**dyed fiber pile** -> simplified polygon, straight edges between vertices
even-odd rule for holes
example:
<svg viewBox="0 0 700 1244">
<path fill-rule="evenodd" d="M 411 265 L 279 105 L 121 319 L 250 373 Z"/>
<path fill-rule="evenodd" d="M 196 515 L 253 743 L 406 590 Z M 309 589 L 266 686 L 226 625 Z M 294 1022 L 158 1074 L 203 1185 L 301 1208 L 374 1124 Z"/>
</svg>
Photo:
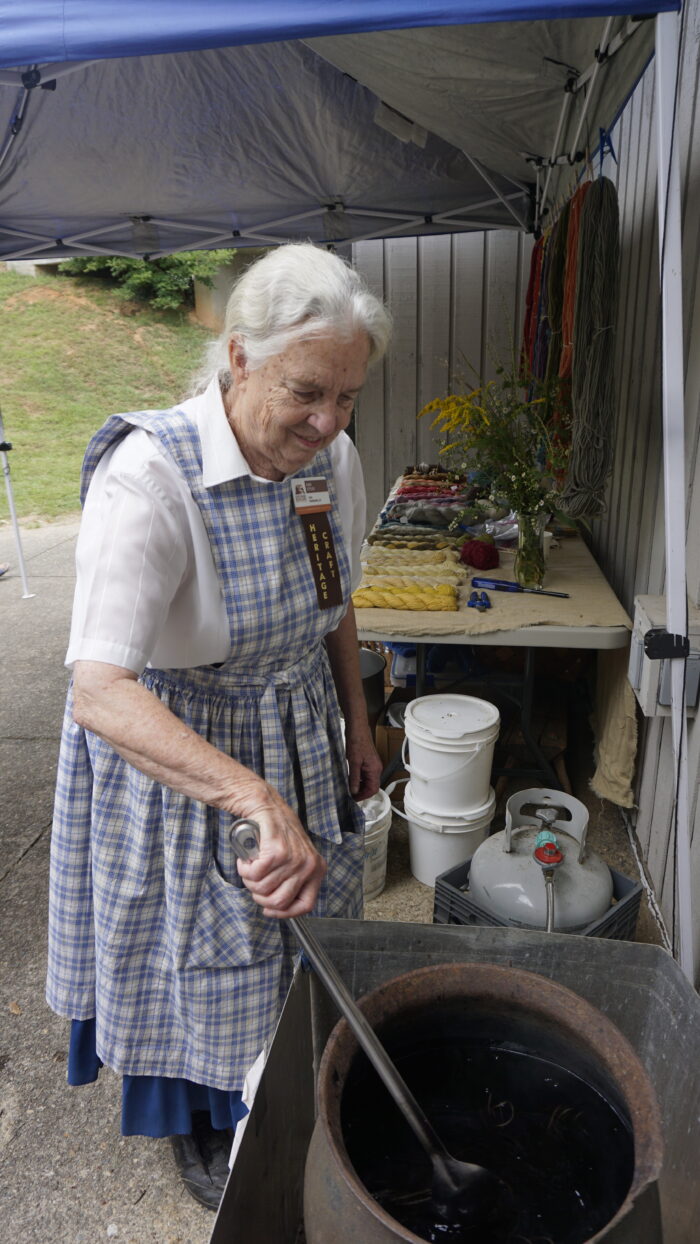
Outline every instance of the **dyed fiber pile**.
<svg viewBox="0 0 700 1244">
<path fill-rule="evenodd" d="M 459 587 L 466 582 L 466 572 L 459 562 L 458 551 L 442 541 L 442 547 L 416 547 L 417 540 L 406 541 L 400 546 L 384 542 L 371 543 L 371 537 L 363 555 L 363 577 L 359 587 L 353 595 L 353 603 L 358 608 L 375 608 L 420 611 L 456 611 L 459 606 Z"/>
<path fill-rule="evenodd" d="M 410 468 L 400 479 L 387 501 L 368 540 L 371 544 L 393 549 L 439 549 L 456 546 L 460 539 L 449 530 L 450 524 L 463 512 L 466 502 L 466 481 L 452 477 L 438 467 L 423 469 Z"/>
<path fill-rule="evenodd" d="M 608 178 L 603 177 L 581 184 L 551 227 L 538 239 L 533 250 L 527 295 L 522 357 L 535 379 L 559 380 L 557 404 L 571 416 L 571 445 L 568 473 L 562 493 L 562 508 L 573 518 L 598 516 L 605 509 L 605 484 L 611 467 L 614 444 L 614 336 L 619 278 L 619 219 L 616 188 Z"/>
</svg>

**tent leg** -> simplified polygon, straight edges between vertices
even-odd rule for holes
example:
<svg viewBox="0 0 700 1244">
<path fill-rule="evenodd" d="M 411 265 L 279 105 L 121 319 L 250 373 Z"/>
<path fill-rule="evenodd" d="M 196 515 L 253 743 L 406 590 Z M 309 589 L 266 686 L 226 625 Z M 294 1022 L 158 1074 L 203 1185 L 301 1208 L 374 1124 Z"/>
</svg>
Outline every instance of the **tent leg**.
<svg viewBox="0 0 700 1244">
<path fill-rule="evenodd" d="M 667 631 L 672 635 L 687 637 L 686 525 L 683 315 L 682 304 L 681 188 L 676 110 L 681 20 L 675 11 L 656 15 L 656 120 L 658 167 L 658 213 L 662 323 L 663 448 Z M 691 851 L 689 813 L 685 695 L 685 658 L 678 658 L 671 661 L 671 703 L 672 737 L 676 783 L 675 799 L 676 875 L 675 880 L 678 909 L 679 963 L 686 976 L 695 986 Z"/>
<path fill-rule="evenodd" d="M 6 450 L 4 448 L 0 450 L 0 456 L 5 482 L 11 519 L 13 527 L 17 552 L 17 556 L 23 588 L 23 599 L 30 599 L 35 595 L 29 591 L 26 567 L 22 549 L 20 533 L 10 475 L 10 468 Z M 0 442 L 5 445 L 3 422 L 0 414 Z"/>
</svg>

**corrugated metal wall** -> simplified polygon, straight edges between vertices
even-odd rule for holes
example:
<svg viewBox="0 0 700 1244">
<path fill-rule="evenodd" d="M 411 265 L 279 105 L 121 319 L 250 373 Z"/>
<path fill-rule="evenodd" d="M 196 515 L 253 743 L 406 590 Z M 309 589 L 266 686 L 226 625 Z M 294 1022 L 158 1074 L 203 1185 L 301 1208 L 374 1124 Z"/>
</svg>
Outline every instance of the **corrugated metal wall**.
<svg viewBox="0 0 700 1244">
<path fill-rule="evenodd" d="M 614 466 L 608 490 L 607 516 L 593 526 L 593 547 L 615 590 L 631 614 L 636 594 L 663 595 L 665 584 L 661 403 L 659 268 L 656 207 L 657 156 L 654 123 L 654 67 L 652 63 L 612 134 L 618 165 L 607 157 L 604 170 L 617 184 L 621 215 L 621 288 L 619 326 L 615 359 L 618 382 L 618 423 Z M 700 425 L 700 222 L 698 187 L 700 176 L 700 136 L 698 132 L 700 5 L 686 4 L 677 123 L 683 179 L 683 265 L 686 377 L 686 453 L 688 581 L 690 601 L 700 600 L 700 464 L 697 457 Z M 674 924 L 673 763 L 669 718 L 644 719 L 641 730 L 638 769 L 636 831 L 668 927 Z M 688 718 L 688 739 L 691 827 L 699 822 L 700 723 Z M 694 869 L 700 881 L 700 837 L 694 842 Z M 700 903 L 695 913 L 696 955 L 700 946 Z"/>
<path fill-rule="evenodd" d="M 427 426 L 416 426 L 415 413 L 426 401 L 444 391 L 463 354 L 488 376 L 490 361 L 520 339 L 531 239 L 506 232 L 446 238 L 364 243 L 355 247 L 355 263 L 390 304 L 396 321 L 395 339 L 389 360 L 372 375 L 358 411 L 357 440 L 367 477 L 370 515 L 375 515 L 391 482 L 410 461 L 436 459 Z M 617 163 L 607 156 L 604 171 L 617 183 L 621 216 L 621 285 L 616 354 L 618 426 L 606 517 L 594 524 L 591 537 L 594 551 L 626 609 L 632 614 L 635 595 L 664 593 L 664 548 L 656 178 L 656 146 L 654 126 L 654 69 L 652 63 L 612 134 Z M 700 4 L 695 0 L 685 6 L 681 77 L 677 118 L 683 174 L 684 309 L 685 317 L 689 592 L 692 601 L 700 603 L 700 123 L 698 114 L 700 30 Z M 667 717 L 642 722 L 639 751 L 637 832 L 668 926 L 674 917 L 671 729 Z M 689 718 L 689 768 L 692 825 L 699 826 L 700 723 Z M 700 895 L 700 835 L 694 841 L 695 893 Z M 695 913 L 696 957 L 700 960 L 700 900 Z"/>
<path fill-rule="evenodd" d="M 531 240 L 517 231 L 498 231 L 429 238 L 363 242 L 353 248 L 353 261 L 375 291 L 386 300 L 394 319 L 394 340 L 386 360 L 371 371 L 357 407 L 356 440 L 365 471 L 369 515 L 375 517 L 394 479 L 411 463 L 437 460 L 437 450 L 430 431 L 429 417 L 417 421 L 417 412 L 434 397 L 443 395 L 459 371 L 471 376 L 470 365 L 483 380 L 493 374 L 494 361 L 507 359 L 520 342 Z"/>
</svg>

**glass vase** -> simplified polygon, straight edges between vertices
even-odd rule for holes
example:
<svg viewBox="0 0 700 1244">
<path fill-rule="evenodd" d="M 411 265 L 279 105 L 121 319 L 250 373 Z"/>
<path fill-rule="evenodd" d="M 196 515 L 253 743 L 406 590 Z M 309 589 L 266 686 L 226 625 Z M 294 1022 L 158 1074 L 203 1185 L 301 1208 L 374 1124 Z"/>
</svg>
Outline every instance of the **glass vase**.
<svg viewBox="0 0 700 1244">
<path fill-rule="evenodd" d="M 517 513 L 518 533 L 518 541 L 514 564 L 515 577 L 520 586 L 530 588 L 542 588 L 545 573 L 544 532 L 548 516 L 543 510 L 532 513 Z"/>
</svg>

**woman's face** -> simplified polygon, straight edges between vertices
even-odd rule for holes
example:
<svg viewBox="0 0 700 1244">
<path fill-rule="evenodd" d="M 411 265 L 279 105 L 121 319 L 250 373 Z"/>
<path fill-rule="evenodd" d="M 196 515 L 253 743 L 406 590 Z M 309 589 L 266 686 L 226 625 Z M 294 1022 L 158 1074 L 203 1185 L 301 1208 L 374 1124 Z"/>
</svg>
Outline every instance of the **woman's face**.
<svg viewBox="0 0 700 1244">
<path fill-rule="evenodd" d="M 229 356 L 233 385 L 226 395 L 229 420 L 244 455 L 253 473 L 264 478 L 278 480 L 303 468 L 349 424 L 356 397 L 364 382 L 369 356 L 369 340 L 363 331 L 348 339 L 326 337 L 299 339 L 255 371 L 248 371 L 244 351 L 235 340 L 229 343 Z"/>
</svg>

